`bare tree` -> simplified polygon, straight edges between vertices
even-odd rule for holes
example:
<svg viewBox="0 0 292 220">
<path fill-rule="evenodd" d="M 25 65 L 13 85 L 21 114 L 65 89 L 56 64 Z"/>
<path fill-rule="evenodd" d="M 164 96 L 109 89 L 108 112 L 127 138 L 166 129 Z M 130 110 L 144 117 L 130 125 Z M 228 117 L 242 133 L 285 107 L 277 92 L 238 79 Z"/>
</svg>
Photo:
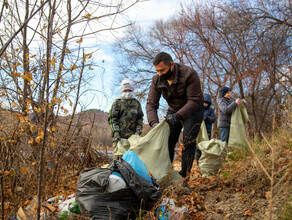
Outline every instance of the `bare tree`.
<svg viewBox="0 0 292 220">
<path fill-rule="evenodd" d="M 118 44 L 118 49 L 124 57 L 121 75 L 131 75 L 135 79 L 143 76 L 149 81 L 152 76 L 143 70 L 151 68 L 150 61 L 157 51 L 166 50 L 172 53 L 177 61 L 191 66 L 199 73 L 204 91 L 209 92 L 216 99 L 219 86 L 226 85 L 231 87 L 234 97 L 246 98 L 250 104 L 248 108 L 252 122 L 250 126 L 251 134 L 259 134 L 263 131 L 269 131 L 272 125 L 271 118 L 276 111 L 279 118 L 283 113 L 280 106 L 284 103 L 287 95 L 291 97 L 291 71 L 289 67 L 291 63 L 291 29 L 289 25 L 291 18 L 287 16 L 290 12 L 289 4 L 285 1 L 269 4 L 268 0 L 259 3 L 240 1 L 235 4 L 231 2 L 211 4 L 203 4 L 193 3 L 183 6 L 179 14 L 166 21 L 157 21 L 155 25 L 147 30 L 136 27 L 128 31 Z M 144 98 L 149 84 L 144 84 L 141 90 Z M 274 18 L 263 16 L 263 11 L 273 13 Z M 139 85 L 140 80 L 136 80 Z"/>
<path fill-rule="evenodd" d="M 30 0 L 20 1 L 4 1 L 1 7 L 0 18 L 1 22 L 0 27 L 0 66 L 1 110 L 3 114 L 8 110 L 17 118 L 18 124 L 3 130 L 4 138 L 1 142 L 1 152 L 5 153 L 5 158 L 1 158 L 0 170 L 21 169 L 18 167 L 34 164 L 31 168 L 34 173 L 34 178 L 38 183 L 38 220 L 40 216 L 40 207 L 47 189 L 47 183 L 56 177 L 47 174 L 51 172 L 48 168 L 48 162 L 45 158 L 50 157 L 55 176 L 60 175 L 64 167 L 58 165 L 58 160 L 62 161 L 68 151 L 76 139 L 72 138 L 73 134 L 73 120 L 80 103 L 81 95 L 86 95 L 83 85 L 92 78 L 94 69 L 96 75 L 104 71 L 98 67 L 102 60 L 96 59 L 94 53 L 102 42 L 99 40 L 103 34 L 118 30 L 128 26 L 128 22 L 122 22 L 127 10 L 140 1 L 106 1 L 96 0 L 74 1 L 70 0 L 62 1 L 57 0 L 37 1 Z M 69 111 L 71 107 L 71 120 L 66 128 L 67 132 L 62 135 L 55 132 L 58 126 L 58 115 L 66 115 Z M 1 189 L 7 183 L 1 173 Z M 7 133 L 11 128 L 15 128 L 12 136 L 7 137 Z M 22 184 L 20 176 L 13 185 Z M 13 148 L 3 143 L 7 141 L 13 143 Z M 1 125 L 5 126 L 5 121 L 2 117 Z M 5 195 L 0 202 L 4 204 Z M 2 218 L 4 218 L 4 212 L 2 208 Z M 36 190 L 35 187 L 27 190 Z M 87 147 L 91 147 L 90 142 Z"/>
</svg>

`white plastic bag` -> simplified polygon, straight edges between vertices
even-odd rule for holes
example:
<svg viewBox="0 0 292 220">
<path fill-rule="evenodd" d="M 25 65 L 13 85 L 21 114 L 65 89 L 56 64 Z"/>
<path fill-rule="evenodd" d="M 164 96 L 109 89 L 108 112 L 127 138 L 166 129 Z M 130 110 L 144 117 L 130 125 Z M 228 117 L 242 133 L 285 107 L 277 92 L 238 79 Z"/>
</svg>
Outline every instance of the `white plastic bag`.
<svg viewBox="0 0 292 220">
<path fill-rule="evenodd" d="M 126 184 L 124 180 L 120 177 L 116 175 L 112 174 L 109 177 L 109 182 L 107 190 L 107 192 L 114 192 L 124 188 L 126 188 Z"/>
</svg>

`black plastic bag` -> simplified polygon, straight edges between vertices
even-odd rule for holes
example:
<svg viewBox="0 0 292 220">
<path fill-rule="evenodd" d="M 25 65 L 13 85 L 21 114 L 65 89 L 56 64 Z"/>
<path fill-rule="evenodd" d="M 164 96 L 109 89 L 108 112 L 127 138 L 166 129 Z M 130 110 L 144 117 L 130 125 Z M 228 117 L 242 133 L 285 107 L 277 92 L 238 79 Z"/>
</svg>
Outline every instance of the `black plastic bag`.
<svg viewBox="0 0 292 220">
<path fill-rule="evenodd" d="M 112 162 L 108 168 L 93 168 L 85 170 L 80 176 L 77 185 L 76 200 L 82 212 L 87 211 L 92 219 L 135 219 L 135 215 L 139 213 L 139 209 L 150 210 L 162 195 L 162 193 L 156 180 L 152 177 L 153 185 L 136 173 L 134 169 L 125 161 L 121 158 Z M 106 191 L 109 180 L 109 175 L 114 171 L 119 172 L 127 185 L 127 188 L 110 193 Z"/>
<path fill-rule="evenodd" d="M 94 198 L 94 202 L 89 212 L 89 216 L 93 219 L 99 220 L 103 219 L 107 220 L 110 219 L 117 220 L 132 219 L 136 219 L 136 215 L 139 210 L 139 206 L 140 200 L 130 188 L 126 188 L 112 193 L 108 193 L 100 194 Z"/>
</svg>

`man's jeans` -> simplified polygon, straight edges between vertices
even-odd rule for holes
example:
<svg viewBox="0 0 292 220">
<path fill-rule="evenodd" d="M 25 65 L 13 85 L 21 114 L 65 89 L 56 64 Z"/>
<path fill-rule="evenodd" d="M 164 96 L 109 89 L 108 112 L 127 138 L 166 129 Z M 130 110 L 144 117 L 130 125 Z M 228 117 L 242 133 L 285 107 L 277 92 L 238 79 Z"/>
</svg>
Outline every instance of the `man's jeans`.
<svg viewBox="0 0 292 220">
<path fill-rule="evenodd" d="M 230 128 L 220 128 L 220 140 L 224 142 L 225 140 L 228 144 L 229 136 Z"/>
<path fill-rule="evenodd" d="M 169 147 L 169 154 L 171 162 L 173 161 L 174 157 L 174 152 L 175 146 L 178 140 L 180 133 L 183 127 L 183 140 L 184 148 L 182 151 L 182 168 L 180 172 L 180 173 L 182 177 L 186 177 L 187 175 L 190 171 L 191 170 L 196 150 L 199 151 L 196 147 L 196 139 L 199 133 L 201 124 L 203 119 L 203 114 L 204 108 L 203 105 L 200 109 L 190 115 L 183 123 L 179 122 L 175 125 L 171 127 L 170 126 Z M 176 113 L 175 112 L 169 109 L 168 110 L 167 115 L 172 114 Z M 197 153 L 198 157 L 199 157 L 201 152 Z M 200 158 L 195 158 L 198 159 Z"/>
</svg>

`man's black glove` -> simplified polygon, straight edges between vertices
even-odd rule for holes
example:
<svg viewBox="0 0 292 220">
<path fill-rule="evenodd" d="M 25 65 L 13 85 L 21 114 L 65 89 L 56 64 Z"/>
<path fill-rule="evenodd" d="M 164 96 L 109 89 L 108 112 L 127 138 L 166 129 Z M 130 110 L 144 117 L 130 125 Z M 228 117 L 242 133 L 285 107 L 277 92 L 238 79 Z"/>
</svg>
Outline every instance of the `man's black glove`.
<svg viewBox="0 0 292 220">
<path fill-rule="evenodd" d="M 167 122 L 170 126 L 174 126 L 178 121 L 178 119 L 176 115 L 177 114 L 168 114 L 170 115 L 166 115 L 165 118 Z"/>
<path fill-rule="evenodd" d="M 137 129 L 136 127 L 136 134 L 140 135 L 142 132 L 142 128 L 138 127 Z"/>
</svg>

